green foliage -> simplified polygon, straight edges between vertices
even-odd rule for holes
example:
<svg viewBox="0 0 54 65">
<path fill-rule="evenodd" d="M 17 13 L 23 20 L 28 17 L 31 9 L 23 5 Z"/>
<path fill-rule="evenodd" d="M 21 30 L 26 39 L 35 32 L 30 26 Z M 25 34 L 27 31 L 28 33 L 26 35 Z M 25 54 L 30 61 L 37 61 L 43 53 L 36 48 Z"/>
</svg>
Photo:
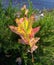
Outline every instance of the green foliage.
<svg viewBox="0 0 54 65">
<path fill-rule="evenodd" d="M 16 25 L 14 21 L 15 19 L 15 14 L 17 11 L 17 9 L 16 8 L 12 8 L 12 7 L 11 3 L 8 8 L 4 9 L 2 7 L 0 3 L 0 47 L 1 51 L 0 52 L 2 51 L 6 54 L 10 52 L 11 50 L 12 53 L 11 54 L 12 56 L 10 60 L 11 60 L 10 63 L 10 64 L 7 62 L 5 62 L 9 64 L 7 65 L 16 65 L 15 61 L 16 57 L 16 54 L 20 56 L 23 60 L 23 65 L 54 65 L 54 10 L 50 11 L 52 12 L 44 11 L 44 17 L 42 18 L 39 19 L 41 20 L 35 21 L 36 22 L 32 25 L 34 26 L 32 27 L 41 26 L 41 28 L 39 32 L 40 33 L 38 33 L 34 36 L 40 37 L 40 41 L 36 44 L 40 47 L 34 52 L 34 58 L 35 60 L 33 64 L 31 61 L 31 56 L 30 55 L 32 54 L 25 52 L 27 51 L 26 48 L 28 47 L 19 43 L 18 42 L 18 38 L 21 38 L 12 32 L 11 31 L 9 28 L 9 25 Z M 29 7 L 29 11 L 30 11 L 28 16 L 29 16 L 33 13 L 31 12 L 35 12 L 34 11 L 30 5 Z M 1 61 L 3 59 L 2 57 Z M 18 53 L 20 54 L 17 54 Z"/>
<path fill-rule="evenodd" d="M 16 9 L 11 7 L 11 4 L 8 8 L 4 9 L 3 10 L 1 6 L 0 11 L 0 44 L 3 49 L 4 47 L 4 50 L 7 50 L 11 48 L 11 50 L 13 45 L 14 47 L 14 43 L 16 43 L 14 38 L 16 38 L 13 36 L 17 36 L 9 30 L 9 25 L 12 24 L 10 25 L 14 24 L 15 26 L 15 21 L 14 23 Z M 13 42 L 13 40 L 14 40 L 14 41 Z"/>
<path fill-rule="evenodd" d="M 53 62 L 54 56 L 54 48 L 53 50 L 54 46 L 54 42 L 53 44 L 54 40 L 54 17 L 53 13 L 54 15 L 54 10 L 50 11 L 52 12 L 45 11 L 44 13 L 44 17 L 42 18 L 40 18 L 40 20 L 34 23 L 33 27 L 35 27 L 39 25 L 41 26 L 41 30 L 40 31 L 36 36 L 40 36 L 39 46 L 40 46 L 38 49 L 40 50 L 39 51 L 39 54 L 41 55 L 42 55 L 42 54 L 41 50 L 43 51 L 43 55 L 44 56 L 40 56 L 40 58 L 39 56 L 40 62 L 41 64 L 39 65 L 53 65 L 54 61 Z M 42 49 L 40 49 L 39 48 L 41 47 Z"/>
</svg>

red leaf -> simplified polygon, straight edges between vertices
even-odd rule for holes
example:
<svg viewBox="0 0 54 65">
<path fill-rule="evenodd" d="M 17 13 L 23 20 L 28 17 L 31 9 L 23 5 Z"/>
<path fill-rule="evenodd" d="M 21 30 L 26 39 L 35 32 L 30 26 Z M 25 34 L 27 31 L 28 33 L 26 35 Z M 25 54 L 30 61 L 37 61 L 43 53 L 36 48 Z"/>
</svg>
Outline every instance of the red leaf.
<svg viewBox="0 0 54 65">
<path fill-rule="evenodd" d="M 34 37 L 35 34 L 40 30 L 40 26 L 37 27 L 32 29 L 30 36 L 31 38 Z"/>
</svg>

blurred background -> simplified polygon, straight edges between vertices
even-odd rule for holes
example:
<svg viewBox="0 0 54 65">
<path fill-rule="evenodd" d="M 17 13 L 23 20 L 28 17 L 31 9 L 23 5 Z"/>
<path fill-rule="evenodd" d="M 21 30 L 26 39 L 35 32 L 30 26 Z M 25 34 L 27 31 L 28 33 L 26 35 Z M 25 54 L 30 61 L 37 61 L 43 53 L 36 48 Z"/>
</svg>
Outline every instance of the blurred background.
<svg viewBox="0 0 54 65">
<path fill-rule="evenodd" d="M 33 8 L 40 9 L 45 9 L 43 8 L 49 9 L 53 9 L 54 7 L 54 0 L 30 0 L 32 3 L 33 4 Z M 28 7 L 28 0 L 12 0 L 10 1 L 12 1 L 12 6 L 14 7 L 18 5 L 19 3 L 22 7 L 23 4 L 26 4 Z M 10 4 L 9 3 L 10 0 L 3 0 L 2 1 L 2 5 L 5 7 L 6 7 Z"/>
</svg>

